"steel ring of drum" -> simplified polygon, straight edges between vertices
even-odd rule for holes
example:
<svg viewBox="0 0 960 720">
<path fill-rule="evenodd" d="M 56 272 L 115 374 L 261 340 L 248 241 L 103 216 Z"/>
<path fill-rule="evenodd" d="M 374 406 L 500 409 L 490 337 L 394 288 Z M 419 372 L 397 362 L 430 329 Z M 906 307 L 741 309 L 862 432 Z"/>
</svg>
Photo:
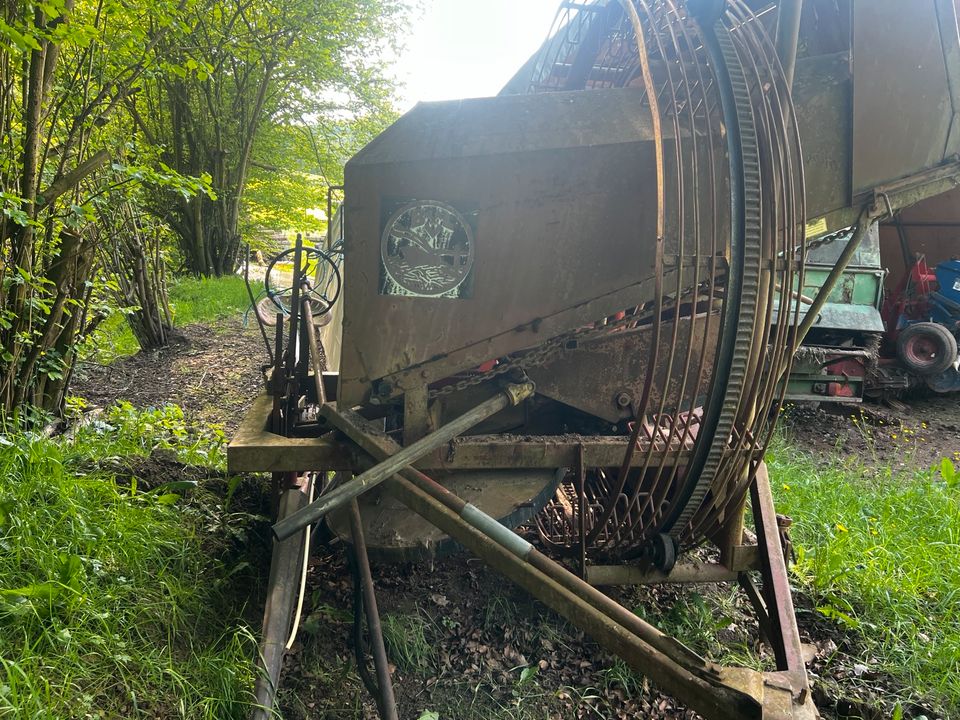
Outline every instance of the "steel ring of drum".
<svg viewBox="0 0 960 720">
<path fill-rule="evenodd" d="M 675 240 L 667 250 L 658 241 L 658 298 L 645 311 L 654 332 L 643 399 L 636 411 L 634 436 L 640 469 L 592 469 L 584 491 L 567 481 L 555 502 L 538 517 L 539 532 L 548 546 L 560 552 L 577 553 L 583 540 L 591 556 L 625 560 L 649 553 L 666 532 L 681 546 L 691 547 L 714 535 L 741 504 L 774 428 L 771 420 L 783 399 L 783 375 L 789 372 L 799 307 L 773 316 L 776 307 L 792 307 L 786 290 L 803 281 L 803 176 L 794 108 L 773 45 L 760 22 L 741 0 L 730 0 L 723 13 L 696 23 L 683 0 L 633 0 L 643 28 L 643 42 L 638 41 L 625 11 L 618 3 L 565 6 L 558 15 L 552 40 L 543 48 L 529 89 L 533 92 L 639 85 L 644 64 L 657 92 L 647 105 L 659 109 L 664 131 L 656 138 L 666 156 L 664 211 Z M 664 270 L 665 258 L 676 256 L 674 267 L 693 266 L 693 280 L 684 285 L 682 271 L 674 270 L 675 281 Z M 677 358 L 674 350 L 682 319 L 689 327 L 686 357 Z M 706 348 L 714 305 L 721 305 L 716 345 Z M 720 277 L 711 261 L 721 254 L 727 259 L 726 277 Z M 690 355 L 696 341 L 707 351 L 695 363 Z M 724 202 L 731 208 L 728 227 L 720 228 Z M 697 322 L 699 307 L 706 307 L 705 321 Z M 707 278 L 699 272 L 704 262 L 710 269 Z M 573 68 L 588 69 L 573 79 Z M 718 247 L 716 236 L 730 238 Z M 683 297 L 690 308 L 681 312 Z"/>
</svg>

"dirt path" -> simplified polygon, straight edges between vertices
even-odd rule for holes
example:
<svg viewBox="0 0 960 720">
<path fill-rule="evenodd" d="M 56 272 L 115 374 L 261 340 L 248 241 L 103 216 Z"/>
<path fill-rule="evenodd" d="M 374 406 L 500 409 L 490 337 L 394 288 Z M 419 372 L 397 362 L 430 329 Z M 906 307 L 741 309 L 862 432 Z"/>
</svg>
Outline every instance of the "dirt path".
<svg viewBox="0 0 960 720">
<path fill-rule="evenodd" d="M 267 361 L 266 349 L 256 326 L 244 328 L 241 318 L 223 320 L 214 327 L 194 325 L 178 328 L 180 335 L 169 347 L 121 359 L 107 366 L 85 362 L 79 363 L 70 392 L 104 408 L 119 400 L 126 400 L 138 407 L 155 407 L 170 403 L 180 404 L 189 419 L 205 423 L 222 424 L 228 435 L 235 430 L 253 398 L 262 391 L 263 383 L 260 366 Z"/>
<path fill-rule="evenodd" d="M 811 406 L 793 407 L 784 414 L 783 429 L 798 447 L 802 447 L 827 460 L 838 455 L 859 455 L 865 463 L 877 467 L 889 467 L 895 470 L 937 467 L 945 456 L 956 461 L 960 456 L 960 396 L 931 394 L 910 397 L 902 407 L 893 408 L 874 405 L 836 407 L 829 411 Z"/>
</svg>

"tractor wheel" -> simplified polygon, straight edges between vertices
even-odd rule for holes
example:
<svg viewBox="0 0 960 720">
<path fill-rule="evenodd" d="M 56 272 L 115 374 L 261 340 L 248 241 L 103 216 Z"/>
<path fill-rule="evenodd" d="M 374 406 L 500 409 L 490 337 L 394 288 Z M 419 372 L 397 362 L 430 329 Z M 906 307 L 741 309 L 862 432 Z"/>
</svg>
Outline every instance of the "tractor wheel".
<svg viewBox="0 0 960 720">
<path fill-rule="evenodd" d="M 922 376 L 937 375 L 947 370 L 956 362 L 958 354 L 957 340 L 946 327 L 933 323 L 918 323 L 909 326 L 900 332 L 897 341 L 897 355 L 904 366 L 910 371 Z"/>
</svg>

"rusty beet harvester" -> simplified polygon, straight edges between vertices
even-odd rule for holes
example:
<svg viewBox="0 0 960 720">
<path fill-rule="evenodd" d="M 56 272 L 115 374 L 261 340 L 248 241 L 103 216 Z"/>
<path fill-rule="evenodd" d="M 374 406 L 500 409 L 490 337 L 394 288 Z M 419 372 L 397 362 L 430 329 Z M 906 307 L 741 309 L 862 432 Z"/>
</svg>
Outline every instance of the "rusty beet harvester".
<svg viewBox="0 0 960 720">
<path fill-rule="evenodd" d="M 282 298 L 290 318 L 278 326 L 269 392 L 256 402 L 229 450 L 231 469 L 272 472 L 281 494 L 262 652 L 261 703 L 272 708 L 310 527 L 321 519 L 353 549 L 363 586 L 383 718 L 396 717 L 367 557 L 416 559 L 464 546 L 707 718 L 816 718 L 800 648 L 781 537 L 763 459 L 795 351 L 873 221 L 957 183 L 960 145 L 954 94 L 960 86 L 960 39 L 952 1 L 917 0 L 905 14 L 899 0 L 745 3 L 740 0 L 596 0 L 564 3 L 550 39 L 498 98 L 418 105 L 351 160 L 346 169 L 345 200 L 323 251 L 296 250 L 297 279 Z M 761 630 L 774 649 L 778 670 L 764 673 L 709 663 L 594 589 L 618 583 L 739 581 L 756 610 Z M 805 224 L 818 235 L 855 225 L 854 236 L 816 298 L 802 298 Z M 716 562 L 685 561 L 684 552 L 708 542 L 719 548 Z M 532 519 L 540 533 L 542 552 L 510 529 Z M 745 544 L 744 509 L 749 498 L 759 540 Z M 323 355 L 337 372 L 322 372 Z"/>
</svg>

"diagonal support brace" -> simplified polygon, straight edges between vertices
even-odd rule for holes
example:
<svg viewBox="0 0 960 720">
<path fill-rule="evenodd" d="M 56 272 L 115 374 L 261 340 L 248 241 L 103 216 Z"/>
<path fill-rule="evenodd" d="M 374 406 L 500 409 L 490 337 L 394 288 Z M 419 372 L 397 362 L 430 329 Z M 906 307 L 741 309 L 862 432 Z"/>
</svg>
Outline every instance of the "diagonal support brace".
<svg viewBox="0 0 960 720">
<path fill-rule="evenodd" d="M 534 393 L 535 387 L 531 381 L 526 383 L 509 385 L 496 395 L 432 433 L 387 457 L 371 469 L 320 498 L 308 506 L 275 524 L 272 529 L 276 539 L 284 540 L 308 525 L 314 523 L 328 513 L 345 505 L 351 500 L 379 485 L 398 472 L 487 418 L 509 406 L 515 406 Z"/>
</svg>

